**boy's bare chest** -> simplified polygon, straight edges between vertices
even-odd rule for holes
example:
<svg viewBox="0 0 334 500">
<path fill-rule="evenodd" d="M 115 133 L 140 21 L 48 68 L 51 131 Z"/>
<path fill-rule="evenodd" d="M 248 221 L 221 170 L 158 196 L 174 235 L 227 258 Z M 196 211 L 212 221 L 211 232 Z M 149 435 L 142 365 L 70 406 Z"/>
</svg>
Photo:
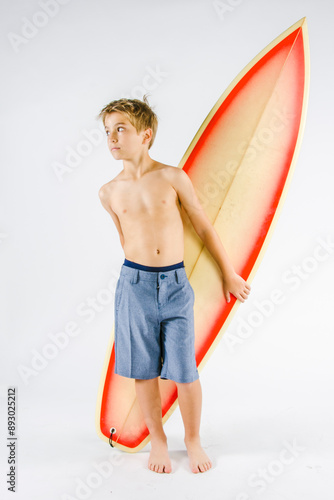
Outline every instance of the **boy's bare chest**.
<svg viewBox="0 0 334 500">
<path fill-rule="evenodd" d="M 113 192 L 112 201 L 112 208 L 116 213 L 120 219 L 130 216 L 135 220 L 139 216 L 150 215 L 155 216 L 171 210 L 171 208 L 177 208 L 179 203 L 178 195 L 173 187 L 166 180 L 161 180 L 154 182 L 128 182 L 120 183 Z"/>
</svg>

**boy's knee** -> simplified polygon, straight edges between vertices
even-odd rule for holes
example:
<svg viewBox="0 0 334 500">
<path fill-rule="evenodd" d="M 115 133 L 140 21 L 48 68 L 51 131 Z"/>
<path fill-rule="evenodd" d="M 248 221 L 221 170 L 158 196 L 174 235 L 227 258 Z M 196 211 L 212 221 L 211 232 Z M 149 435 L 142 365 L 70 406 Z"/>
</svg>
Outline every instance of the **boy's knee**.
<svg viewBox="0 0 334 500">
<path fill-rule="evenodd" d="M 187 390 L 188 388 L 189 390 L 191 389 L 197 385 L 199 384 L 199 379 L 196 380 L 191 382 L 186 383 L 176 382 L 177 387 L 183 388 Z"/>
</svg>

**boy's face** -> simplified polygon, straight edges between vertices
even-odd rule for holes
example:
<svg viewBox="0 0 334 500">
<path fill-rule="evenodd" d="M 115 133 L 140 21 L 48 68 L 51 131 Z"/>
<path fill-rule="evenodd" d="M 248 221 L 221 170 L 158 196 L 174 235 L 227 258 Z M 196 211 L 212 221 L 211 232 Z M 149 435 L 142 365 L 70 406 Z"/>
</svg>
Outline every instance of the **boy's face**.
<svg viewBox="0 0 334 500">
<path fill-rule="evenodd" d="M 138 153 L 142 152 L 143 148 L 147 150 L 152 133 L 150 129 L 145 130 L 138 133 L 135 127 L 130 122 L 125 114 L 118 112 L 113 112 L 106 115 L 105 120 L 105 127 L 108 143 L 108 147 L 115 159 L 130 160 L 139 155 Z"/>
</svg>

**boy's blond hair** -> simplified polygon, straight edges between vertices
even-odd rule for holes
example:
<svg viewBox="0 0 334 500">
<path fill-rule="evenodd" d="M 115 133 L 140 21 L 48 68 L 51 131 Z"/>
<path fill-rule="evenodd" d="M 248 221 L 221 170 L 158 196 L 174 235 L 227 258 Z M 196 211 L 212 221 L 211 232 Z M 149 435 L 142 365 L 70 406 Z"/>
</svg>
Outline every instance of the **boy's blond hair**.
<svg viewBox="0 0 334 500">
<path fill-rule="evenodd" d="M 136 129 L 138 133 L 149 128 L 152 130 L 152 137 L 148 149 L 150 149 L 153 144 L 157 132 L 158 124 L 158 118 L 149 105 L 146 95 L 144 95 L 143 100 L 122 98 L 121 99 L 112 101 L 103 108 L 99 113 L 98 118 L 102 118 L 103 123 L 105 126 L 105 119 L 106 115 L 115 112 L 125 113 L 130 122 Z"/>
</svg>

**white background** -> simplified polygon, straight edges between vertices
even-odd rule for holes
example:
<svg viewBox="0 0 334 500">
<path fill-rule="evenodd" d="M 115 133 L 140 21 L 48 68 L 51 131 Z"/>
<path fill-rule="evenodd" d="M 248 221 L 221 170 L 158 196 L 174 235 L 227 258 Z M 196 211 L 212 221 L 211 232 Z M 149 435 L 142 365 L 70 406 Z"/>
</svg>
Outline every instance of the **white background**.
<svg viewBox="0 0 334 500">
<path fill-rule="evenodd" d="M 329 0 L 229 0 L 225 14 L 219 17 L 212 1 L 192 0 L 63 1 L 55 15 L 40 16 L 42 1 L 2 0 L 1 5 L 1 206 L 0 233 L 1 278 L 1 495 L 19 499 L 166 499 L 173 498 L 225 500 L 333 499 L 333 319 L 333 245 L 328 247 L 322 262 L 311 259 L 320 239 L 333 242 L 333 64 L 333 3 Z M 159 161 L 177 166 L 194 135 L 219 96 L 244 66 L 277 36 L 305 15 L 308 21 L 311 55 L 311 89 L 305 134 L 292 183 L 276 229 L 252 285 L 252 294 L 247 303 L 241 305 L 228 330 L 237 335 L 242 320 L 247 321 L 259 301 L 267 300 L 274 289 L 281 289 L 285 300 L 239 345 L 231 350 L 224 336 L 201 374 L 203 398 L 201 440 L 215 467 L 208 473 L 195 475 L 190 471 L 183 441 L 183 425 L 178 407 L 165 425 L 173 467 L 172 475 L 158 475 L 146 469 L 150 444 L 135 455 L 114 450 L 97 436 L 94 423 L 97 392 L 112 325 L 114 285 L 124 258 L 115 225 L 98 200 L 98 189 L 123 169 L 109 154 L 104 138 L 60 177 L 55 174 L 55 163 L 66 165 L 66 154 L 79 148 L 85 132 L 102 128 L 95 116 L 107 102 L 122 97 L 142 97 L 140 86 L 149 81 L 149 100 L 159 118 L 159 130 L 150 156 Z M 17 434 L 17 494 L 7 493 L 7 387 L 16 386 L 18 395 Z M 32 369 L 33 358 L 52 342 L 50 334 L 62 333 L 70 321 L 77 325 L 76 335 L 37 371 L 19 375 L 19 369 Z M 90 298 L 107 297 L 102 290 L 110 287 L 109 300 L 90 316 L 81 314 Z M 21 36 L 27 21 L 45 24 L 15 46 L 8 36 L 10 32 Z M 282 279 L 297 265 L 303 274 L 295 289 Z M 260 474 L 261 469 L 268 473 L 263 494 L 250 481 Z M 288 465 L 280 460 L 289 443 L 296 451 Z M 160 78 L 144 78 L 158 69 Z"/>
</svg>

